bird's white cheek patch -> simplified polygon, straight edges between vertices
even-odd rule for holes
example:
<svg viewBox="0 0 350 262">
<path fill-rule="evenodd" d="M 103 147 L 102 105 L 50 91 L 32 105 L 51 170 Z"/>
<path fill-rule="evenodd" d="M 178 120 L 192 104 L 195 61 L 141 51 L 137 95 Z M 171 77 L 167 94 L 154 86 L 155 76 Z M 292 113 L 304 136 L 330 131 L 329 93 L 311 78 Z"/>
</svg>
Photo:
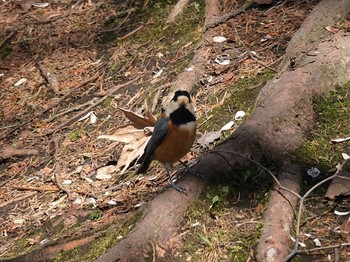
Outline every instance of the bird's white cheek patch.
<svg viewBox="0 0 350 262">
<path fill-rule="evenodd" d="M 193 122 L 185 123 L 187 124 L 182 124 L 178 126 L 179 129 L 189 131 L 189 132 L 193 131 L 196 127 L 196 123 L 194 120 Z"/>
</svg>

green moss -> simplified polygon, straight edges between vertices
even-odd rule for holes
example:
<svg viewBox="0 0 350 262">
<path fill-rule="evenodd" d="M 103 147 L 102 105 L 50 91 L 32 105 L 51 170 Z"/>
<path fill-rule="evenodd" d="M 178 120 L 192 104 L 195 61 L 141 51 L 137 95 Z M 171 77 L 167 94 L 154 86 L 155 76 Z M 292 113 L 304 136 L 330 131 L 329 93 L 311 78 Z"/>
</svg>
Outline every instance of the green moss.
<svg viewBox="0 0 350 262">
<path fill-rule="evenodd" d="M 239 79 L 239 80 L 231 85 L 228 85 L 225 90 L 229 93 L 229 95 L 222 106 L 215 108 L 212 112 L 213 116 L 211 120 L 205 122 L 203 119 L 204 124 L 202 126 L 203 129 L 209 131 L 219 130 L 223 125 L 223 124 L 233 120 L 235 111 L 242 110 L 247 114 L 251 113 L 255 105 L 256 99 L 262 87 L 267 80 L 271 79 L 275 74 L 271 71 L 267 70 L 264 74 L 258 75 L 256 77 L 244 78 Z M 216 97 L 214 97 L 207 102 L 210 104 L 217 104 Z"/>
<path fill-rule="evenodd" d="M 76 142 L 79 138 L 79 130 L 75 130 L 71 133 L 71 137 L 70 138 L 72 142 Z"/>
<path fill-rule="evenodd" d="M 123 224 L 120 228 L 113 226 L 107 229 L 104 234 L 97 239 L 90 243 L 85 245 L 66 252 L 60 253 L 55 259 L 51 260 L 57 262 L 63 261 L 67 262 L 94 261 L 101 255 L 109 248 L 115 245 L 119 241 L 117 236 L 125 236 L 142 217 L 142 213 L 140 212 L 135 214 L 133 218 L 129 221 Z"/>
<path fill-rule="evenodd" d="M 332 144 L 330 139 L 349 136 L 350 116 L 350 82 L 342 87 L 338 87 L 335 91 L 330 92 L 329 94 L 315 97 L 314 102 L 314 110 L 317 115 L 317 123 L 314 130 L 310 134 L 307 141 L 295 152 L 294 157 L 297 161 L 308 167 L 312 166 L 316 166 L 320 169 L 326 170 L 333 167 L 338 163 L 342 161 L 341 153 L 347 151 L 346 143 Z"/>
<path fill-rule="evenodd" d="M 112 69 L 119 72 L 130 60 L 135 65 L 144 66 L 148 70 L 156 70 L 165 67 L 165 70 L 168 75 L 168 81 L 176 77 L 188 64 L 192 57 L 191 54 L 195 47 L 197 42 L 201 39 L 202 29 L 204 21 L 204 2 L 203 0 L 192 3 L 187 6 L 182 14 L 177 17 L 176 21 L 170 25 L 166 25 L 166 20 L 177 1 L 149 1 L 146 8 L 143 7 L 143 2 L 137 2 L 134 11 L 130 17 L 131 22 L 123 28 L 123 31 L 116 36 L 115 44 L 119 46 L 125 43 L 127 47 L 128 51 L 119 58 L 117 63 L 112 66 Z M 140 23 L 145 26 L 136 33 L 124 39 L 118 38 L 134 30 Z M 182 48 L 188 50 L 186 56 L 178 57 L 178 51 Z M 155 55 L 160 54 L 172 63 L 163 64 L 163 59 Z M 137 55 L 132 54 L 137 53 Z"/>
<path fill-rule="evenodd" d="M 4 60 L 5 58 L 9 56 L 12 51 L 12 48 L 8 45 L 3 45 L 0 49 L 0 60 Z"/>
<path fill-rule="evenodd" d="M 244 185 L 236 182 L 232 175 L 224 182 L 216 180 L 210 182 L 210 185 L 192 205 L 188 210 L 185 217 L 186 224 L 185 228 L 189 228 L 184 238 L 184 244 L 180 253 L 184 255 L 180 261 L 188 260 L 193 261 L 200 261 L 213 255 L 217 261 L 246 261 L 252 255 L 252 251 L 257 246 L 261 232 L 262 225 L 259 221 L 255 224 L 245 223 L 246 221 L 256 217 L 256 205 L 265 203 L 267 197 L 265 193 L 268 189 L 270 184 L 265 182 L 266 188 L 261 188 L 263 178 L 256 172 L 254 172 L 255 179 L 251 180 Z M 244 216 L 241 226 L 235 226 L 241 222 L 235 216 Z M 190 226 L 198 222 L 200 223 L 195 227 Z"/>
<path fill-rule="evenodd" d="M 99 211 L 95 210 L 97 211 L 92 211 L 90 214 L 90 220 L 97 220 L 101 218 L 103 214 Z"/>
</svg>

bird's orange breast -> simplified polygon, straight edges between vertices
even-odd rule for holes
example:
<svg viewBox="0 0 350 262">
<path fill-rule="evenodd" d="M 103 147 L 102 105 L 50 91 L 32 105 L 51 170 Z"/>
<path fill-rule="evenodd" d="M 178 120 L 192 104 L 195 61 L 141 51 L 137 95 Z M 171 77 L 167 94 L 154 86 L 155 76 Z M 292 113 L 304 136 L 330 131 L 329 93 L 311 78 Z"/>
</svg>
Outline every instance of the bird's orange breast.
<svg viewBox="0 0 350 262">
<path fill-rule="evenodd" d="M 187 128 L 179 127 L 175 125 L 170 122 L 168 132 L 166 136 L 160 145 L 154 150 L 153 158 L 163 164 L 167 163 L 171 164 L 179 160 L 188 153 L 192 146 L 195 139 L 196 133 L 196 128 L 193 122 L 193 127 Z"/>
</svg>

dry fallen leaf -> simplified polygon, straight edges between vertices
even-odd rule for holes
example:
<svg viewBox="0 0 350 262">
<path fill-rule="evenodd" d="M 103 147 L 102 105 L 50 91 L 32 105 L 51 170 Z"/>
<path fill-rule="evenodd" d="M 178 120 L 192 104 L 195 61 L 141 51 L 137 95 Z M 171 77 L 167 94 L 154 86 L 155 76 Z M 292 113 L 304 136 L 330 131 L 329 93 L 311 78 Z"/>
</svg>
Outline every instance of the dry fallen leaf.
<svg viewBox="0 0 350 262">
<path fill-rule="evenodd" d="M 219 131 L 211 132 L 203 134 L 198 140 L 198 143 L 202 145 L 207 146 L 220 138 L 221 134 L 221 130 Z"/>
<path fill-rule="evenodd" d="M 145 134 L 144 130 L 135 128 L 133 125 L 126 125 L 128 126 L 121 127 L 116 130 L 113 135 L 104 135 L 98 136 L 98 139 L 108 139 L 113 141 L 117 141 L 125 143 L 129 143 L 134 140 L 138 140 L 145 136 Z"/>
<path fill-rule="evenodd" d="M 130 143 L 124 146 L 124 147 L 121 154 L 117 164 L 117 168 L 121 168 L 123 165 L 124 167 L 121 172 L 122 175 L 127 169 L 130 165 L 130 164 L 136 160 L 137 160 L 143 155 L 145 147 L 146 147 L 150 137 L 143 137 L 142 139 L 133 141 Z"/>
<path fill-rule="evenodd" d="M 145 112 L 146 116 L 142 116 L 133 112 L 132 111 L 121 108 L 119 108 L 129 120 L 133 122 L 133 126 L 138 129 L 142 129 L 146 127 L 153 126 L 155 126 L 154 125 L 156 121 L 155 117 L 148 111 Z"/>
</svg>

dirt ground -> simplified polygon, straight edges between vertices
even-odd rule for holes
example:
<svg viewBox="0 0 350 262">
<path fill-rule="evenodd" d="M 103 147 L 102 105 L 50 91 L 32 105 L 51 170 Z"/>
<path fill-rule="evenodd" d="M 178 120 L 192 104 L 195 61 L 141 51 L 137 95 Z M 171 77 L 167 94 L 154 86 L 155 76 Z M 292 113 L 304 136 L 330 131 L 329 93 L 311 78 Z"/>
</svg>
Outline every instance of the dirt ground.
<svg viewBox="0 0 350 262">
<path fill-rule="evenodd" d="M 203 32 L 204 1 L 191 2 L 174 24 L 164 24 L 166 19 L 176 1 L 58 1 L 45 5 L 30 1 L 25 2 L 11 0 L 0 3 L 0 78 L 1 86 L 0 111 L 1 115 L 0 134 L 2 152 L 0 168 L 0 258 L 14 257 L 44 247 L 57 246 L 50 254 L 80 246 L 103 238 L 93 255 L 87 255 L 84 261 L 91 261 L 128 232 L 137 220 L 145 203 L 167 188 L 167 178 L 162 168 L 156 164 L 146 176 L 136 176 L 133 165 L 124 173 L 119 170 L 112 170 L 111 176 L 103 179 L 96 178 L 97 171 L 102 167 L 116 164 L 125 144 L 97 138 L 98 136 L 112 134 L 116 128 L 129 122 L 119 108 L 123 108 L 139 113 L 144 112 L 147 105 L 156 116 L 160 111 L 161 98 L 165 96 L 179 73 L 187 68 Z M 243 109 L 248 115 L 254 107 L 254 100 L 265 81 L 273 75 L 291 37 L 318 1 L 276 1 L 270 6 L 255 6 L 217 27 L 217 35 L 228 38 L 224 43 L 210 43 L 210 60 L 205 63 L 206 70 L 194 95 L 199 123 L 198 139 L 205 132 L 217 131 L 230 120 L 235 112 Z M 261 176 L 247 173 L 241 181 L 216 181 L 190 209 L 183 223 L 182 234 L 183 246 L 177 249 L 175 256 L 180 261 L 252 261 L 271 182 L 261 187 Z M 312 247 L 315 236 L 330 244 L 341 236 L 333 229 L 345 221 L 343 217 L 330 217 L 326 215 L 331 209 L 310 205 L 305 225 L 311 230 L 304 240 Z M 213 145 L 205 147 L 196 144 L 186 158 L 189 163 Z M 241 1 L 222 1 L 223 13 L 231 12 Z M 229 65 L 220 65 L 216 60 L 230 58 Z M 329 261 L 327 255 L 322 255 L 311 261 Z M 311 203 L 318 202 L 325 206 L 321 196 L 315 196 Z M 91 111 L 97 118 L 96 123 L 91 116 L 80 119 Z M 341 256 L 346 258 L 350 250 L 340 249 Z M 112 236 L 107 234 L 112 228 L 115 232 Z M 254 51 L 256 55 L 250 56 L 247 51 Z M 349 235 L 341 235 L 342 239 L 347 240 Z M 14 154 L 14 148 L 23 150 Z M 246 188 L 240 190 L 243 182 Z M 14 157 L 4 157 L 6 153 Z M 240 122 L 236 120 L 235 129 Z M 347 202 L 340 205 L 346 207 Z"/>
</svg>

